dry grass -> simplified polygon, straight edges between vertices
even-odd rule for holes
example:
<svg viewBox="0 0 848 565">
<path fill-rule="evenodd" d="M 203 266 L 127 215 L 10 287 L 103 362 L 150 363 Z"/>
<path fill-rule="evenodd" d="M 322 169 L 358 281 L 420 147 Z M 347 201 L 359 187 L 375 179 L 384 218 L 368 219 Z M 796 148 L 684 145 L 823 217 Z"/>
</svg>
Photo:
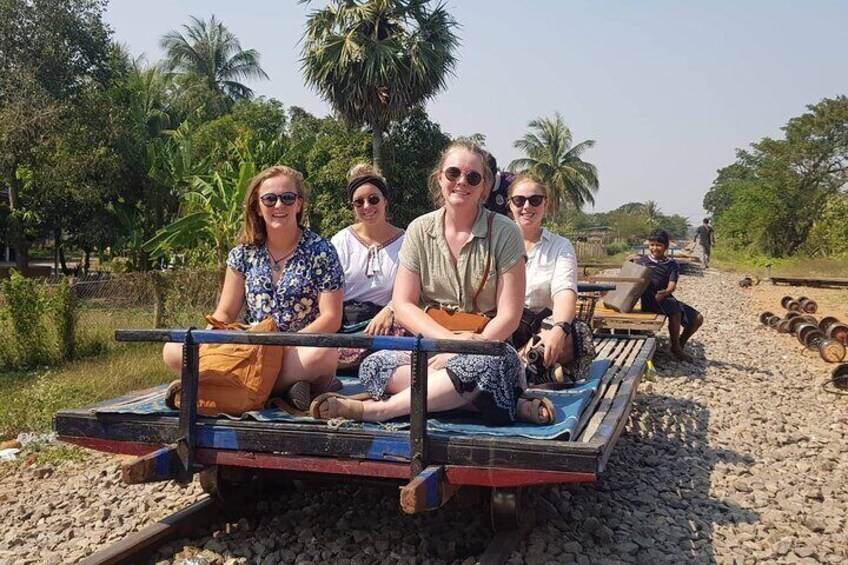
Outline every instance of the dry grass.
<svg viewBox="0 0 848 565">
<path fill-rule="evenodd" d="M 60 409 L 73 408 L 119 396 L 130 391 L 168 382 L 172 377 L 166 370 L 161 360 L 160 345 L 118 345 L 102 356 L 72 362 L 60 368 L 16 373 L 0 373 L 0 389 L 3 393 L 0 397 L 0 438 L 14 437 L 21 431 L 41 432 L 50 430 L 52 416 Z"/>
</svg>

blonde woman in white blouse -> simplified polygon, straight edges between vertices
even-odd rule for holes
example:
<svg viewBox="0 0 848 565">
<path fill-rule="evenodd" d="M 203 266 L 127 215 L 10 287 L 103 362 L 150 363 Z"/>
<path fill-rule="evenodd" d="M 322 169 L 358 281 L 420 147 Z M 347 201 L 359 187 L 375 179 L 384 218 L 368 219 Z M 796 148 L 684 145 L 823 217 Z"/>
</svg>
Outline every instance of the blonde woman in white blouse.
<svg viewBox="0 0 848 565">
<path fill-rule="evenodd" d="M 591 330 L 584 322 L 575 319 L 577 308 L 577 262 L 574 248 L 569 240 L 542 227 L 543 220 L 549 207 L 556 205 L 547 186 L 537 177 L 525 173 L 515 179 L 509 189 L 509 205 L 514 219 L 522 234 L 527 257 L 526 270 L 525 311 L 524 322 L 535 317 L 537 325 L 548 313 L 554 322 L 550 330 L 534 328 L 530 333 L 524 332 L 524 341 L 534 333 L 538 333 L 540 340 L 539 344 L 544 348 L 543 364 L 547 369 L 558 363 L 575 378 L 584 378 L 595 355 Z M 526 343 L 514 343 L 517 349 L 523 347 Z"/>
</svg>

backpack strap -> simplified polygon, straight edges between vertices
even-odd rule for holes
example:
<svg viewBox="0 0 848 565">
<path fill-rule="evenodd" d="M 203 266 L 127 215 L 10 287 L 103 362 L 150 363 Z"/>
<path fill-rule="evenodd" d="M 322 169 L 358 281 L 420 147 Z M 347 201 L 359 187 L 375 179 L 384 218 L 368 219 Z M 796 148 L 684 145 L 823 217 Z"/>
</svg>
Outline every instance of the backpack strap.
<svg viewBox="0 0 848 565">
<path fill-rule="evenodd" d="M 473 303 L 472 303 L 475 313 L 480 313 L 477 303 L 477 300 L 483 289 L 488 279 L 491 264 L 492 246 L 492 226 L 495 214 L 495 212 L 489 212 L 489 215 L 487 219 L 487 251 L 486 262 L 482 278 L 477 290 L 473 298 Z"/>
</svg>

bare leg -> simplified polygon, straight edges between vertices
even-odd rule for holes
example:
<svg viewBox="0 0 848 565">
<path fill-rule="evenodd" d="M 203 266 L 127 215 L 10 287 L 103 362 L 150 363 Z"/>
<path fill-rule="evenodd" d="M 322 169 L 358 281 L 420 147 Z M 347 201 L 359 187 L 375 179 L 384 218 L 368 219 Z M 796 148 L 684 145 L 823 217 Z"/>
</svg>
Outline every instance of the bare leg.
<svg viewBox="0 0 848 565">
<path fill-rule="evenodd" d="M 671 352 L 678 360 L 690 362 L 693 361 L 691 357 L 683 351 L 680 341 L 681 319 L 683 314 L 679 313 L 676 313 L 668 317 L 669 327 L 669 331 L 671 346 Z"/>
<path fill-rule="evenodd" d="M 702 325 L 704 321 L 703 315 L 699 314 L 692 322 L 689 326 L 685 328 L 680 337 L 680 343 L 681 347 L 685 346 L 691 336 L 698 331 L 698 330 Z"/>
<path fill-rule="evenodd" d="M 163 359 L 166 365 L 170 370 L 178 375 L 181 375 L 183 356 L 181 343 L 166 343 L 163 348 Z"/>
<path fill-rule="evenodd" d="M 324 390 L 335 375 L 339 354 L 337 348 L 287 347 L 282 366 L 273 390 L 273 396 L 280 396 L 296 382 L 305 381 L 312 383 L 313 388 L 317 390 Z"/>
</svg>

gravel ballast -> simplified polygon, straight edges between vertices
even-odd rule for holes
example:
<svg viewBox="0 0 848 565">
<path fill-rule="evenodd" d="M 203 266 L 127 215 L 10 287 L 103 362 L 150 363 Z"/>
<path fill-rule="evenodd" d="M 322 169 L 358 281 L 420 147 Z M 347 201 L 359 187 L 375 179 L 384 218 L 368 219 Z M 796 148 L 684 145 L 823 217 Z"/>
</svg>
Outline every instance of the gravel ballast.
<svg viewBox="0 0 848 565">
<path fill-rule="evenodd" d="M 702 311 L 707 321 L 688 347 L 696 361 L 681 364 L 661 350 L 655 355 L 656 381 L 642 383 L 627 430 L 617 444 L 602 481 L 595 485 L 538 488 L 530 499 L 539 514 L 536 526 L 510 559 L 510 563 L 800 563 L 847 563 L 848 555 L 848 397 L 827 394 L 820 388 L 832 367 L 801 351 L 796 340 L 759 325 L 755 289 L 739 289 L 736 275 L 708 271 L 702 276 L 683 276 L 677 296 Z M 399 511 L 397 488 L 354 484 L 325 484 L 267 497 L 233 523 L 219 524 L 204 537 L 170 543 L 152 563 L 220 564 L 251 563 L 475 563 L 490 537 L 485 506 L 469 496 L 457 497 L 439 512 L 407 517 Z M 87 462 L 0 469 L 0 564 L 72 563 L 189 504 L 201 494 L 196 482 L 184 489 L 171 483 L 136 486 L 121 485 L 114 456 L 94 453 Z M 798 289 L 811 297 L 816 290 Z"/>
</svg>

